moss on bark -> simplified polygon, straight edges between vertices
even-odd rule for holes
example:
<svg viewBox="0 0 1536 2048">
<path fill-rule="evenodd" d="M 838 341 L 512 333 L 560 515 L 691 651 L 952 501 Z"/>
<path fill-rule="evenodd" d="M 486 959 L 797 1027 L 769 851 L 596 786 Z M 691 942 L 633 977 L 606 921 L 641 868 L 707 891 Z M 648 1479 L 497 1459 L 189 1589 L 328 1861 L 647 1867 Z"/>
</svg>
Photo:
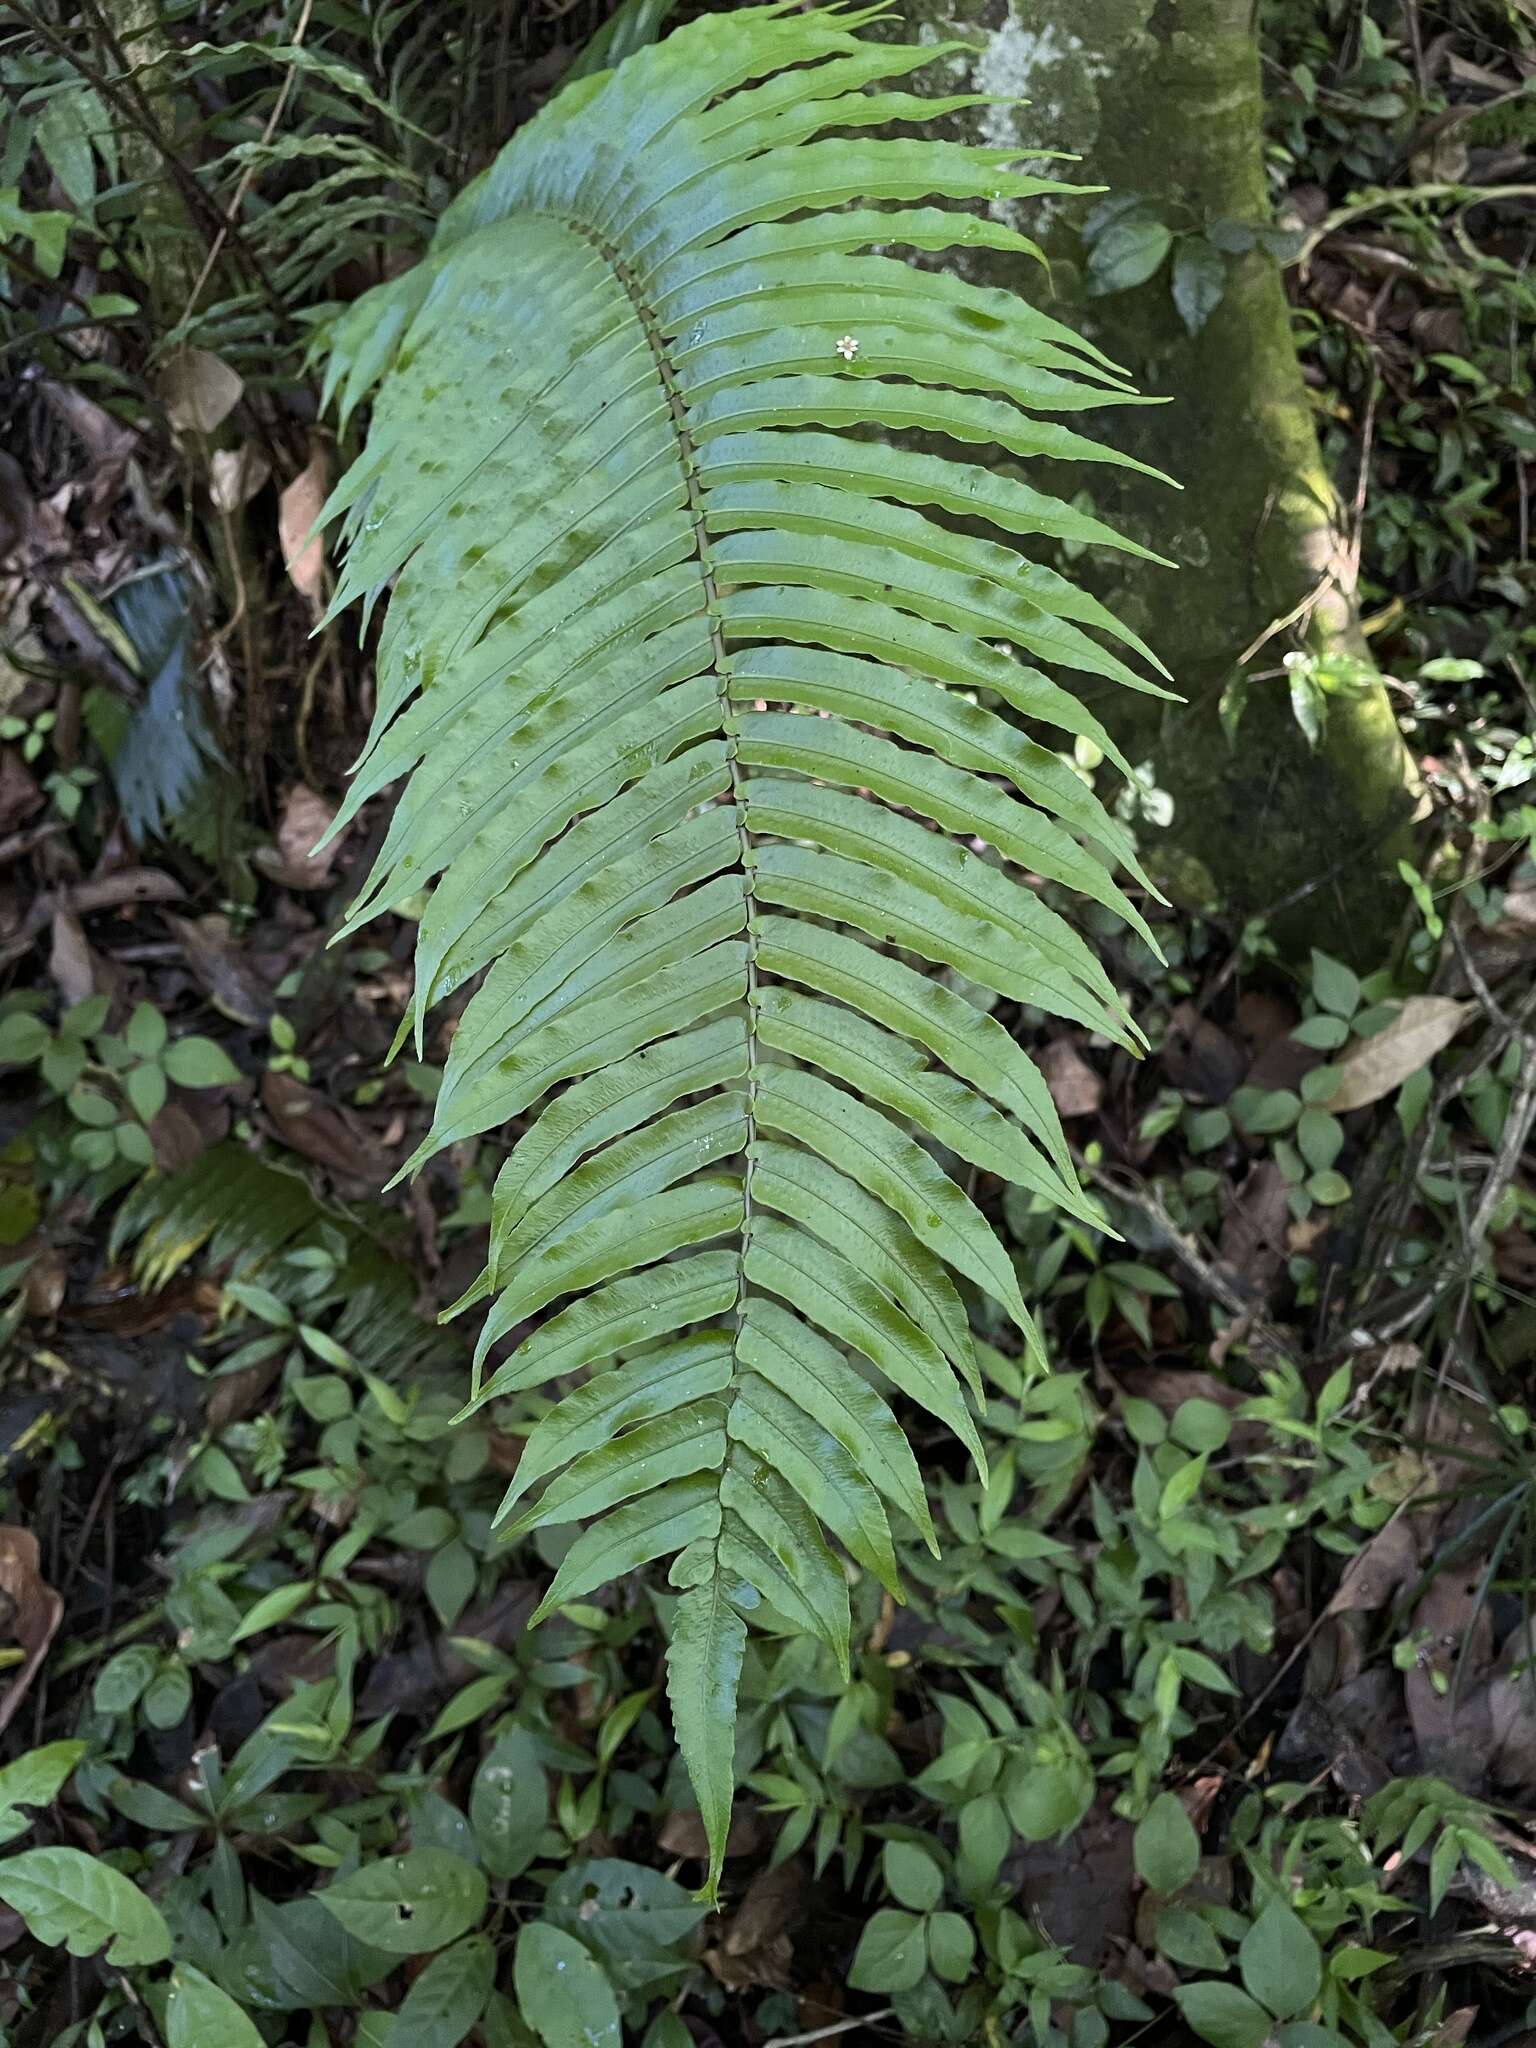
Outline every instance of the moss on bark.
<svg viewBox="0 0 1536 2048">
<path fill-rule="evenodd" d="M 1021 214 L 1017 224 L 1044 240 L 1051 259 L 1050 295 L 1166 406 L 1105 413 L 1098 432 L 1182 480 L 1180 494 L 1120 470 L 1093 472 L 1096 507 L 1179 564 L 1177 575 L 1096 563 L 1106 596 L 1162 653 L 1187 704 L 1149 712 L 1145 703 L 1104 705 L 1175 802 L 1172 825 L 1149 846 L 1174 889 L 1254 912 L 1314 885 L 1289 917 L 1290 935 L 1308 934 L 1362 957 L 1380 956 L 1397 912 L 1396 860 L 1409 850 L 1417 790 L 1383 684 L 1375 675 L 1333 696 L 1321 744 L 1313 751 L 1293 716 L 1280 656 L 1299 647 L 1364 656 L 1338 499 L 1322 464 L 1276 259 L 1260 245 L 1226 257 L 1221 299 L 1200 331 L 1191 335 L 1172 298 L 1169 265 L 1133 290 L 1090 296 L 1082 224 L 1097 201 L 1075 198 Z M 907 27 L 922 36 L 965 35 L 977 48 L 933 70 L 1024 102 L 987 108 L 968 117 L 982 139 L 1080 155 L 1069 176 L 1146 200 L 1150 212 L 1176 234 L 1200 234 L 1215 223 L 1268 224 L 1258 62 L 1249 0 L 905 0 Z M 1247 648 L 1283 620 L 1248 667 L 1252 678 L 1235 745 L 1228 747 L 1216 709 Z M 1021 261 L 1007 281 L 1040 296 L 1038 273 Z"/>
</svg>

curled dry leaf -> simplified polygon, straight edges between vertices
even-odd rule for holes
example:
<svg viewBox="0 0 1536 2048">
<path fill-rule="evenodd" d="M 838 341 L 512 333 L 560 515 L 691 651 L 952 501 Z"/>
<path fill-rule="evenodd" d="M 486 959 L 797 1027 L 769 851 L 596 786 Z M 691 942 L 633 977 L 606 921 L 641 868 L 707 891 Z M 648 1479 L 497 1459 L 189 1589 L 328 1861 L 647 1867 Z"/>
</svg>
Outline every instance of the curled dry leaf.
<svg viewBox="0 0 1536 2048">
<path fill-rule="evenodd" d="M 328 466 L 325 448 L 316 446 L 303 472 L 284 487 L 279 500 L 279 540 L 284 562 L 293 585 L 318 610 L 322 596 L 324 561 L 324 546 L 320 535 L 309 536 L 328 493 Z"/>
<path fill-rule="evenodd" d="M 219 1011 L 236 1022 L 255 1027 L 264 1026 L 275 1006 L 271 990 L 247 961 L 240 948 L 233 943 L 228 918 L 212 912 L 194 921 L 168 915 L 166 921 L 183 946 L 187 968 Z"/>
<path fill-rule="evenodd" d="M 792 1956 L 790 1929 L 803 1908 L 808 1874 L 800 1863 L 791 1861 L 757 1875 L 749 1886 L 739 1907 L 726 1925 L 721 1942 L 704 1952 L 703 1961 L 714 1977 L 730 1989 L 757 1985 L 785 1987 L 790 1983 Z"/>
<path fill-rule="evenodd" d="M 262 1076 L 261 1099 L 280 1141 L 343 1180 L 357 1180 L 374 1187 L 387 1178 L 390 1170 L 385 1156 L 361 1121 L 326 1100 L 322 1094 L 304 1085 L 291 1075 L 269 1071 Z"/>
<path fill-rule="evenodd" d="M 70 909 L 60 907 L 53 914 L 49 963 L 49 973 L 65 1005 L 70 1006 L 85 1000 L 96 992 L 96 974 L 93 956 L 79 919 Z"/>
<path fill-rule="evenodd" d="M 178 430 L 212 434 L 231 412 L 245 390 L 242 378 L 221 358 L 206 349 L 186 348 L 171 358 L 160 375 L 160 392 L 170 424 Z"/>
<path fill-rule="evenodd" d="M 271 467 L 266 455 L 253 442 L 246 442 L 236 449 L 215 449 L 210 460 L 209 496 L 216 510 L 224 514 L 233 514 L 253 498 L 270 478 Z"/>
<path fill-rule="evenodd" d="M 22 1291 L 25 1311 L 29 1317 L 50 1318 L 57 1313 L 64 1299 L 67 1280 L 67 1262 L 62 1251 L 50 1245 L 35 1255 L 27 1271 Z"/>
<path fill-rule="evenodd" d="M 260 850 L 255 858 L 265 873 L 283 886 L 297 891 L 314 890 L 326 887 L 345 836 L 317 849 L 317 844 L 335 817 L 336 806 L 301 782 L 288 791 L 276 834 L 276 851 Z"/>
<path fill-rule="evenodd" d="M 1042 1074 L 1057 1112 L 1064 1119 L 1095 1114 L 1100 1106 L 1104 1091 L 1103 1079 L 1087 1062 L 1071 1039 L 1063 1037 L 1050 1042 L 1035 1054 L 1035 1062 Z"/>
<path fill-rule="evenodd" d="M 1327 1613 L 1374 1612 L 1384 1609 L 1404 1586 L 1417 1577 L 1421 1566 L 1420 1532 L 1411 1516 L 1401 1513 L 1394 1516 L 1349 1560 L 1336 1591 L 1328 1605 Z"/>
<path fill-rule="evenodd" d="M 24 1653 L 21 1665 L 13 1667 L 8 1684 L 0 1694 L 0 1734 L 4 1731 L 21 1706 L 62 1620 L 64 1602 L 59 1593 L 45 1583 L 41 1575 L 39 1546 L 31 1532 L 14 1525 L 0 1524 L 0 1641 L 12 1641 Z"/>
<path fill-rule="evenodd" d="M 708 1844 L 701 1817 L 695 1810 L 677 1809 L 668 1814 L 657 1834 L 658 1847 L 668 1855 L 694 1859 L 705 1859 L 708 1855 Z M 760 1845 L 761 1833 L 754 1809 L 738 1802 L 733 1810 L 725 1851 L 727 1859 L 753 1854 Z"/>
<path fill-rule="evenodd" d="M 1448 1045 L 1476 1009 L 1476 1004 L 1442 996 L 1414 996 L 1405 1000 L 1393 1021 L 1381 1033 L 1360 1041 L 1340 1064 L 1340 1084 L 1326 1106 L 1336 1115 L 1366 1106 L 1384 1097 L 1425 1066 Z"/>
</svg>

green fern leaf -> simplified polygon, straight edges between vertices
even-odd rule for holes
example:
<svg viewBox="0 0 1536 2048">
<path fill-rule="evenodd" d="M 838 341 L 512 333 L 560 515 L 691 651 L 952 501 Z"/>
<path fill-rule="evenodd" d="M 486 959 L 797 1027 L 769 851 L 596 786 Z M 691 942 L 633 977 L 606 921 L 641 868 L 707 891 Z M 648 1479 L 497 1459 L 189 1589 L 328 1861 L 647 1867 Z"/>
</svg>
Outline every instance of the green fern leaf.
<svg viewBox="0 0 1536 2048">
<path fill-rule="evenodd" d="M 899 1395 L 943 1423 L 984 1467 L 966 1289 L 991 1297 L 1044 1362 L 1009 1254 L 938 1152 L 1087 1216 L 1052 1104 L 1032 1061 L 964 985 L 1035 1006 L 1135 1049 L 1137 1033 L 1099 960 L 1037 886 L 1054 882 L 1152 936 L 1110 868 L 1141 878 L 1129 836 L 1054 747 L 1079 738 L 1121 756 L 1059 674 L 1161 693 L 1151 653 L 1089 594 L 1017 551 L 1032 538 L 1127 546 L 1087 513 L 969 459 L 979 444 L 1064 462 L 1121 462 L 1060 417 L 1135 400 L 1114 365 L 1052 318 L 1000 292 L 911 268 L 889 249 L 1033 248 L 975 206 L 1058 190 L 999 150 L 953 146 L 920 130 L 936 106 L 892 85 L 946 49 L 862 41 L 867 8 L 800 10 L 782 2 L 705 18 L 557 97 L 447 213 L 426 263 L 358 303 L 333 332 L 325 391 L 344 416 L 378 387 L 367 448 L 332 498 L 349 546 L 337 607 L 389 594 L 374 728 L 337 826 L 404 777 L 393 819 L 348 927 L 429 884 L 411 1022 L 474 976 L 423 1153 L 532 1115 L 496 1185 L 488 1269 L 461 1305 L 490 1298 L 469 1407 L 558 1381 L 568 1389 L 537 1420 L 504 1507 L 512 1531 L 581 1522 L 540 1613 L 671 1555 L 669 1696 L 718 1873 L 731 1801 L 734 1704 L 749 1618 L 817 1636 L 847 1668 L 849 1560 L 899 1596 L 898 1545 L 935 1539 L 921 1474 L 891 1402 Z"/>
</svg>

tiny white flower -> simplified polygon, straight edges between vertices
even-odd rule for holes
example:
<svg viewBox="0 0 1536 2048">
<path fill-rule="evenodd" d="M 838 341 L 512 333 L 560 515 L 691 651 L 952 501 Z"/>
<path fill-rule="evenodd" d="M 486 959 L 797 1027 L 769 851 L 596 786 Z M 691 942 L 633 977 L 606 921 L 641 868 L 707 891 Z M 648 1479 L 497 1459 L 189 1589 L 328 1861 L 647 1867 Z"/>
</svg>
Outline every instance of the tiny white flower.
<svg viewBox="0 0 1536 2048">
<path fill-rule="evenodd" d="M 837 353 L 846 361 L 851 361 L 856 357 L 859 347 L 858 339 L 846 334 L 835 343 Z"/>
</svg>

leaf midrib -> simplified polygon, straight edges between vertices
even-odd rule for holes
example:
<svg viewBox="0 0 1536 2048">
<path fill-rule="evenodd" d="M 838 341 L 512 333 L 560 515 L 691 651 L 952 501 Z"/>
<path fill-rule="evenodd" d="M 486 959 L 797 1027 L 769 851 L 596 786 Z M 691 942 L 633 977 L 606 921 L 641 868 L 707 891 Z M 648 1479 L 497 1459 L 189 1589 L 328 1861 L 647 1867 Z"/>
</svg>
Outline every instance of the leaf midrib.
<svg viewBox="0 0 1536 2048">
<path fill-rule="evenodd" d="M 747 1031 L 746 1128 L 743 1175 L 743 1217 L 737 1255 L 738 1287 L 736 1309 L 738 1321 L 749 1289 L 746 1260 L 754 1216 L 752 1182 L 757 1136 L 756 1096 L 758 1083 L 756 926 L 757 906 L 753 884 L 754 870 L 742 771 L 737 756 L 740 716 L 730 696 L 728 663 L 721 624 L 721 608 L 687 407 L 669 355 L 659 320 L 622 252 L 574 216 L 563 215 L 566 224 L 599 253 L 625 293 L 644 334 L 672 420 L 708 620 L 712 654 L 711 669 L 719 700 L 721 728 L 726 744 L 731 803 L 736 817 L 744 898 L 747 957 L 746 1018 Z M 733 1357 L 737 1374 L 743 1370 L 733 1342 Z"/>
</svg>

